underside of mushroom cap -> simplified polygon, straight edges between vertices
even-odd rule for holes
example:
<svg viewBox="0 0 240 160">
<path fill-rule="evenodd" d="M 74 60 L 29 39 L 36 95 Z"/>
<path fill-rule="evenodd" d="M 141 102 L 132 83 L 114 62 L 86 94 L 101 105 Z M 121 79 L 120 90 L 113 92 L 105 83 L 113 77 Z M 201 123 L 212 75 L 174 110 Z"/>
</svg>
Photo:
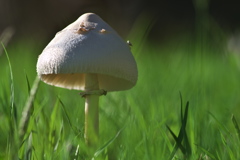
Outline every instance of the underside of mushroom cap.
<svg viewBox="0 0 240 160">
<path fill-rule="evenodd" d="M 97 15 L 92 13 L 88 13 L 83 15 L 77 20 L 58 33 L 56 35 L 52 41 L 48 44 L 39 57 L 37 65 L 37 72 L 42 81 L 51 85 L 70 89 L 83 90 L 85 85 L 84 74 L 91 73 L 98 74 L 99 88 L 109 91 L 116 91 L 129 89 L 135 85 L 137 80 L 137 66 L 129 47 L 113 29 Z"/>
</svg>

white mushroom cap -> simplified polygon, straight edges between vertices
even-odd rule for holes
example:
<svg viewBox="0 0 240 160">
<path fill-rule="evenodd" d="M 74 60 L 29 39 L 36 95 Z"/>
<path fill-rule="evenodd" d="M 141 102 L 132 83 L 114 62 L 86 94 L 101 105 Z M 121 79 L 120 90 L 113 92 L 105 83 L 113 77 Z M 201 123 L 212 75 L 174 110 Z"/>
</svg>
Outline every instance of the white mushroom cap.
<svg viewBox="0 0 240 160">
<path fill-rule="evenodd" d="M 84 90 L 85 83 L 84 74 L 90 73 L 94 73 L 98 75 L 99 88 L 108 91 L 114 91 L 130 89 L 136 84 L 138 74 L 137 71 L 137 66 L 129 47 L 113 29 L 97 15 L 93 13 L 87 13 L 79 17 L 75 22 L 74 22 L 61 31 L 57 33 L 53 39 L 46 47 L 38 58 L 37 67 L 37 72 L 42 81 L 48 84 L 69 89 Z"/>
</svg>

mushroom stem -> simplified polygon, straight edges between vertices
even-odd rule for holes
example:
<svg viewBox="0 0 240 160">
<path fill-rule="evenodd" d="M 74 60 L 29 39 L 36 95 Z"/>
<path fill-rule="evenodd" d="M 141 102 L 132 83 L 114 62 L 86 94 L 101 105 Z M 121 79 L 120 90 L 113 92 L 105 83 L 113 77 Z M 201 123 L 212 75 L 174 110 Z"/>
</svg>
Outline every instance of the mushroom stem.
<svg viewBox="0 0 240 160">
<path fill-rule="evenodd" d="M 99 126 L 99 95 L 91 94 L 85 96 L 85 141 L 87 145 L 93 147 L 97 147 L 98 142 Z M 98 79 L 98 78 L 97 74 L 93 74 L 90 73 L 86 74 L 85 75 L 85 91 L 99 90 Z"/>
</svg>

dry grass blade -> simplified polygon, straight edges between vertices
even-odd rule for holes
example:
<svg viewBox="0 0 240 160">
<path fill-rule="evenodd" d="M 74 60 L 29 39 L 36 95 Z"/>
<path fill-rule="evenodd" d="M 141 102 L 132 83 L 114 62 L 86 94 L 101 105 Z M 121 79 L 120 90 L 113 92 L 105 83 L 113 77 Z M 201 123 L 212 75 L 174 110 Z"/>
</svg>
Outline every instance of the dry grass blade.
<svg viewBox="0 0 240 160">
<path fill-rule="evenodd" d="M 0 36 L 0 39 L 1 43 L 5 45 L 6 47 L 13 36 L 15 32 L 14 28 L 10 27 L 8 27 L 5 29 L 4 30 Z M 2 53 L 2 50 L 0 47 L 0 57 Z"/>
<path fill-rule="evenodd" d="M 20 118 L 19 129 L 19 137 L 20 141 L 22 141 L 24 136 L 26 132 L 30 117 L 33 111 L 33 105 L 36 93 L 37 93 L 38 88 L 40 80 L 38 77 L 36 77 L 33 85 L 30 92 L 29 98 L 27 100 L 23 110 L 21 120 Z"/>
</svg>

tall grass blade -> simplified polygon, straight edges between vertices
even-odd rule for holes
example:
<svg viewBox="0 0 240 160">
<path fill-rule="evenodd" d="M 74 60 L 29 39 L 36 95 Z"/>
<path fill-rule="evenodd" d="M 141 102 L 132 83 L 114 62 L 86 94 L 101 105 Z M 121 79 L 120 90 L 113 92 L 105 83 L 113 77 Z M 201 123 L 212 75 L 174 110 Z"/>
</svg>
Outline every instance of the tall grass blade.
<svg viewBox="0 0 240 160">
<path fill-rule="evenodd" d="M 189 106 L 189 102 L 187 102 L 184 114 L 182 114 L 182 104 L 181 106 L 181 117 L 183 117 L 182 120 L 182 125 L 180 131 L 178 135 L 178 137 L 174 134 L 172 130 L 167 126 L 168 129 L 176 142 L 176 145 L 174 147 L 173 151 L 172 151 L 170 156 L 169 159 L 170 160 L 173 158 L 176 153 L 178 148 L 180 148 L 180 149 L 184 155 L 188 156 L 187 157 L 191 154 L 191 150 L 187 135 L 185 128 L 186 128 L 187 120 L 188 110 Z M 181 144 L 184 139 L 185 145 L 185 147 Z M 181 102 L 182 103 L 182 98 L 180 94 Z"/>
<path fill-rule="evenodd" d="M 223 130 L 230 135 L 231 134 L 227 128 L 211 113 L 212 112 L 208 112 L 210 115 L 217 123 L 221 129 L 222 130 Z"/>
<path fill-rule="evenodd" d="M 17 151 L 16 147 L 18 143 L 17 138 L 16 140 L 17 135 L 16 133 L 17 127 L 16 123 L 17 119 L 17 115 L 16 106 L 14 104 L 14 98 L 15 94 L 14 89 L 14 81 L 12 67 L 10 59 L 7 51 L 2 41 L 1 44 L 6 55 L 8 63 L 10 75 L 11 86 L 10 87 L 10 114 L 8 119 L 9 125 L 10 131 L 9 129 L 8 138 L 8 142 L 6 148 L 7 146 L 7 155 L 8 159 L 15 159 L 17 156 Z"/>
<path fill-rule="evenodd" d="M 19 137 L 20 141 L 22 141 L 25 134 L 27 130 L 28 125 L 30 118 L 31 114 L 32 115 L 34 107 L 33 109 L 33 107 L 35 96 L 37 92 L 40 80 L 37 76 L 36 77 L 31 90 L 30 93 L 30 94 L 27 100 L 23 110 L 21 120 L 20 118 L 19 129 Z"/>
<path fill-rule="evenodd" d="M 64 136 L 63 134 L 64 132 L 64 125 L 63 121 L 62 121 L 60 129 L 59 138 L 56 146 L 54 150 L 57 150 L 58 146 L 62 143 L 64 139 L 63 140 Z"/>
<path fill-rule="evenodd" d="M 7 46 L 9 42 L 13 36 L 15 32 L 15 29 L 12 27 L 8 27 L 6 28 L 5 28 L 0 36 L 0 42 L 6 46 Z M 1 55 L 3 50 L 0 48 L 0 57 Z"/>
<path fill-rule="evenodd" d="M 25 72 L 26 82 L 27 80 L 28 93 L 30 95 L 31 88 L 27 74 Z"/>
<path fill-rule="evenodd" d="M 29 132 L 24 138 L 21 142 L 18 149 L 18 157 L 21 159 L 27 159 L 23 157 L 27 156 L 26 155 L 27 150 L 29 147 L 30 142 L 28 141 L 33 139 L 29 137 L 32 135 L 32 132 Z M 27 145 L 24 145 L 25 144 Z"/>
<path fill-rule="evenodd" d="M 32 132 L 31 132 L 28 139 L 27 150 L 26 149 L 25 159 L 27 159 L 31 160 L 33 155 L 31 154 L 33 154 L 32 150 L 33 152 L 32 148 L 33 150 L 32 141 Z"/>
<path fill-rule="evenodd" d="M 124 128 L 123 128 L 119 130 L 116 135 L 107 142 L 100 148 L 95 152 L 94 156 L 95 158 L 99 156 L 112 142 L 113 144 L 113 141 L 117 138 Z"/>
<path fill-rule="evenodd" d="M 226 151 L 228 156 L 230 156 L 228 158 L 232 159 L 236 159 L 234 156 L 233 152 L 229 146 L 229 145 L 226 139 L 221 131 L 220 130 L 220 134 L 222 142 L 225 148 L 225 152 Z"/>
<path fill-rule="evenodd" d="M 54 106 L 53 110 L 51 114 L 50 120 L 49 137 L 50 146 L 50 150 L 53 151 L 57 143 L 58 138 L 57 135 L 57 131 L 58 123 L 56 122 L 59 122 L 58 116 L 59 114 L 59 100 L 57 100 Z"/>
<path fill-rule="evenodd" d="M 66 110 L 66 108 L 64 104 L 58 96 L 58 99 L 62 107 L 63 111 L 66 116 L 68 122 L 71 128 L 77 136 L 78 132 L 73 126 L 70 119 L 68 114 Z"/>
<path fill-rule="evenodd" d="M 187 102 L 185 110 L 184 117 L 182 123 L 183 124 L 186 126 L 183 126 L 183 134 L 185 142 L 184 140 L 186 148 L 187 153 L 186 151 L 187 156 L 191 155 L 191 148 L 188 138 L 186 131 L 187 118 L 189 105 L 189 102 Z"/>
<path fill-rule="evenodd" d="M 9 67 L 10 74 L 11 86 L 11 94 L 10 98 L 11 106 L 10 106 L 11 108 L 10 117 L 12 117 L 14 113 L 14 85 L 13 76 L 12 67 L 8 53 L 3 43 L 1 42 L 3 48 L 6 55 Z"/>
<path fill-rule="evenodd" d="M 183 123 L 183 101 L 181 92 L 179 92 L 180 96 L 180 103 L 181 107 L 180 105 L 181 109 L 181 120 Z"/>
<path fill-rule="evenodd" d="M 238 124 L 236 120 L 234 115 L 232 115 L 232 119 L 231 117 L 234 127 L 235 127 L 237 136 L 240 141 L 240 129 Z"/>
<path fill-rule="evenodd" d="M 173 148 L 175 149 L 172 151 L 172 156 L 170 156 L 171 158 L 172 160 L 172 158 L 175 154 L 178 148 L 179 147 L 183 154 L 187 153 L 186 152 L 186 151 L 182 144 L 181 143 L 180 139 L 178 139 L 178 138 L 173 132 L 167 124 L 166 126 L 167 128 L 173 137 L 176 142 L 176 146 L 178 146 Z"/>
</svg>

